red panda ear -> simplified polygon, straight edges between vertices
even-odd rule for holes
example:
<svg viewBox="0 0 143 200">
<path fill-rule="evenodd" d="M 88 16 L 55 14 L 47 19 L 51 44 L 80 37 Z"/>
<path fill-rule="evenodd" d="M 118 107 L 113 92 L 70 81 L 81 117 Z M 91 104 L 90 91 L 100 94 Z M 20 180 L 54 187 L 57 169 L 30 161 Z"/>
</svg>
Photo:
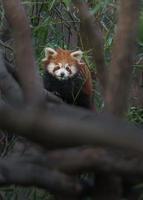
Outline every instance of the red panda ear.
<svg viewBox="0 0 143 200">
<path fill-rule="evenodd" d="M 71 57 L 72 57 L 79 62 L 80 62 L 83 54 L 83 52 L 79 50 L 71 53 Z"/>
<path fill-rule="evenodd" d="M 49 56 L 53 57 L 57 55 L 57 53 L 54 49 L 50 48 L 46 48 L 44 49 L 45 53 L 45 58 L 42 59 L 42 62 L 44 62 L 48 60 Z"/>
</svg>

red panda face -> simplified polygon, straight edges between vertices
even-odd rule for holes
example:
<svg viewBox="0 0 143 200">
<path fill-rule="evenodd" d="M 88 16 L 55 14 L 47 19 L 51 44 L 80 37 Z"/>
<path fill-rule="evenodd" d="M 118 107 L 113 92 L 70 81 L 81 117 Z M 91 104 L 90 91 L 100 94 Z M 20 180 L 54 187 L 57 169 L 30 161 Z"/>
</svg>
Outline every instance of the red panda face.
<svg viewBox="0 0 143 200">
<path fill-rule="evenodd" d="M 78 65 L 80 62 L 82 56 L 82 52 L 81 51 L 71 52 L 67 50 L 59 49 L 56 52 L 55 50 L 50 48 L 46 48 L 45 51 L 45 58 L 42 60 L 45 64 L 45 69 L 52 75 L 59 80 L 66 80 L 74 76 L 78 71 Z"/>
<path fill-rule="evenodd" d="M 58 79 L 61 80 L 65 80 L 72 77 L 77 73 L 77 69 L 76 66 L 72 65 L 70 65 L 67 63 L 57 63 L 51 62 L 53 63 L 49 63 L 46 68 L 47 71 Z"/>
</svg>

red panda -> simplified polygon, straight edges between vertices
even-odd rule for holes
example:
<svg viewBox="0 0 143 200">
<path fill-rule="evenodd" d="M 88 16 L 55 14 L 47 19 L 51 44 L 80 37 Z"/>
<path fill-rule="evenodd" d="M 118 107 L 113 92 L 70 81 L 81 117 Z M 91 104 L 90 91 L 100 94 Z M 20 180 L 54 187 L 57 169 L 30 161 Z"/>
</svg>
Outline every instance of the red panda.
<svg viewBox="0 0 143 200">
<path fill-rule="evenodd" d="M 78 50 L 79 51 L 72 52 L 68 50 L 60 49 L 55 50 L 51 48 L 45 48 L 45 58 L 41 59 L 44 64 L 44 85 L 46 89 L 54 93 L 62 98 L 66 103 L 71 104 L 72 104 L 86 108 L 92 109 L 93 108 L 92 101 L 92 82 L 90 70 L 88 68 L 85 63 L 81 61 L 82 55 L 82 51 Z"/>
</svg>

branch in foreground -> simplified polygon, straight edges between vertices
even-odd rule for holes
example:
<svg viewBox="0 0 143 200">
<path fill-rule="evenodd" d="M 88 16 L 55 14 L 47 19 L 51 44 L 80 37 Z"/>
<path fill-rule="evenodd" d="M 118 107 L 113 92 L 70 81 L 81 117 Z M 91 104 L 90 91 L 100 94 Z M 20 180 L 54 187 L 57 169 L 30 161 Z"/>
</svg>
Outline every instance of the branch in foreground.
<svg viewBox="0 0 143 200">
<path fill-rule="evenodd" d="M 89 45 L 93 52 L 93 59 L 96 65 L 97 73 L 97 75 L 98 77 L 103 90 L 103 94 L 105 92 L 107 79 L 107 70 L 105 65 L 104 56 L 104 48 L 102 34 L 100 30 L 99 26 L 96 21 L 94 15 L 90 14 L 88 6 L 86 3 L 79 0 L 73 0 L 74 5 L 79 9 L 79 14 L 84 33 L 88 39 Z"/>
<path fill-rule="evenodd" d="M 42 188 L 49 189 L 47 190 L 54 193 L 58 193 L 66 195 L 73 195 L 75 196 L 80 194 L 82 190 L 82 186 L 75 180 L 66 175 L 55 170 L 48 170 L 47 167 L 44 167 L 34 163 L 30 163 L 26 161 L 28 160 L 26 159 L 21 162 L 16 157 L 14 161 L 12 158 L 6 159 L 1 159 L 0 162 L 0 185 L 8 185 L 13 184 L 25 186 L 37 186 Z"/>
<path fill-rule="evenodd" d="M 68 174 L 78 174 L 85 173 L 93 171 L 98 174 L 100 171 L 110 173 L 115 173 L 122 176 L 124 178 L 132 176 L 138 177 L 143 180 L 143 165 L 142 156 L 137 153 L 109 148 L 104 148 L 98 147 L 94 148 L 90 147 L 68 148 L 61 150 L 48 151 L 36 145 L 24 141 L 17 141 L 12 152 L 9 156 L 10 159 L 12 159 L 13 163 L 26 163 L 32 164 L 36 163 L 40 166 L 53 170 L 58 170 Z M 9 160 L 7 157 L 7 163 Z M 2 159 L 1 158 L 0 163 Z"/>
<path fill-rule="evenodd" d="M 143 152 L 143 131 L 132 125 L 118 119 L 110 115 L 97 115 L 92 112 L 82 110 L 82 109 L 73 108 L 62 105 L 56 105 L 48 108 L 48 113 L 39 110 L 21 111 L 6 107 L 2 107 L 0 110 L 0 130 L 6 130 L 25 137 L 33 141 L 45 146 L 47 148 L 60 148 L 73 146 L 86 145 L 103 145 L 115 147 L 129 148 L 138 151 Z M 59 106 L 62 112 L 63 113 L 67 113 L 62 116 L 60 112 L 58 112 Z M 68 116 L 68 107 L 70 114 L 72 110 L 72 117 Z M 57 110 L 55 113 L 54 109 Z"/>
<path fill-rule="evenodd" d="M 8 1 L 10 0 L 3 0 L 3 5 L 7 19 L 12 29 L 15 42 L 16 62 L 17 70 L 17 74 L 19 78 L 20 83 L 22 87 L 26 101 L 37 104 L 43 100 L 43 92 L 42 94 L 43 88 L 42 83 L 39 76 L 38 71 L 35 67 L 35 63 L 32 46 L 31 35 L 30 29 L 26 15 L 23 7 L 20 0 Z"/>
<path fill-rule="evenodd" d="M 113 151 L 113 149 L 93 148 L 83 147 L 85 148 L 68 149 L 64 150 L 48 151 L 35 145 L 22 140 L 22 142 L 18 141 L 15 146 L 12 152 L 4 159 L 0 158 L 0 184 L 8 184 L 13 183 L 27 186 L 32 185 L 45 188 L 51 192 L 58 195 L 66 195 L 70 196 L 74 195 L 74 200 L 76 195 L 83 194 L 81 195 L 89 194 L 93 194 L 100 195 L 102 200 L 105 195 L 104 199 L 112 199 L 110 196 L 112 193 L 110 190 L 110 195 L 107 186 L 111 180 L 110 186 L 115 177 L 112 175 L 116 174 L 116 179 L 117 177 L 124 182 L 130 182 L 130 184 L 138 184 L 142 182 L 143 178 L 143 166 L 142 157 L 140 157 L 136 154 L 132 155 L 128 152 L 118 151 Z M 95 188 L 93 175 L 87 179 L 80 180 L 80 184 L 76 177 L 82 173 L 87 173 L 87 172 L 91 173 L 94 172 L 96 179 L 96 188 Z M 108 190 L 103 194 L 103 184 L 102 189 L 96 190 L 101 183 L 101 178 L 104 184 L 105 182 L 105 188 Z M 115 191 L 115 185 L 112 185 L 115 196 L 115 200 L 118 194 Z M 68 176 L 63 174 L 63 172 L 67 174 L 68 172 Z M 72 175 L 72 178 L 69 178 L 69 175 Z M 63 171 L 61 173 L 56 170 Z M 109 177 L 111 179 L 109 182 Z M 63 197 L 60 199 L 64 199 Z"/>
<path fill-rule="evenodd" d="M 47 155 L 47 161 L 48 159 L 47 166 L 50 167 L 55 168 L 63 171 L 67 173 L 76 173 L 96 171 L 96 172 L 101 171 L 119 174 L 124 177 L 124 178 L 132 175 L 132 177 L 135 176 L 139 176 L 143 181 L 143 165 L 142 156 L 138 154 L 136 154 L 132 152 L 124 151 L 106 148 L 93 148 L 87 147 L 85 148 L 79 148 L 62 150 L 47 152 L 48 153 L 43 156 Z M 39 157 L 44 162 L 44 158 L 41 154 L 41 158 Z M 46 162 L 42 164 L 46 164 Z"/>
<path fill-rule="evenodd" d="M 107 87 L 106 96 L 106 108 L 111 112 L 115 114 L 120 116 L 124 114 L 127 110 L 128 106 L 128 97 L 131 74 L 133 69 L 133 61 L 134 59 L 137 42 L 137 35 L 139 14 L 139 10 L 140 0 L 136 1 L 132 0 L 121 0 L 120 3 L 121 5 L 119 14 L 119 18 L 117 26 L 117 31 L 116 35 L 112 52 L 112 56 L 111 67 L 109 75 L 109 82 Z"/>
</svg>

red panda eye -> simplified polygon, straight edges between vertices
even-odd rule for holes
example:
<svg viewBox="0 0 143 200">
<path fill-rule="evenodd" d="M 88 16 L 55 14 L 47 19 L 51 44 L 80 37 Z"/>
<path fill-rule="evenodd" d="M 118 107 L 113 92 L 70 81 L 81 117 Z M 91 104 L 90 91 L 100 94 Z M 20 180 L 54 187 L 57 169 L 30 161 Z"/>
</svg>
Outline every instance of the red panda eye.
<svg viewBox="0 0 143 200">
<path fill-rule="evenodd" d="M 71 70 L 69 66 L 66 66 L 66 70 L 71 74 Z"/>
<path fill-rule="evenodd" d="M 56 65 L 53 71 L 54 72 L 60 69 L 60 66 Z"/>
<path fill-rule="evenodd" d="M 66 66 L 66 70 L 69 70 L 70 69 L 69 66 Z"/>
</svg>

